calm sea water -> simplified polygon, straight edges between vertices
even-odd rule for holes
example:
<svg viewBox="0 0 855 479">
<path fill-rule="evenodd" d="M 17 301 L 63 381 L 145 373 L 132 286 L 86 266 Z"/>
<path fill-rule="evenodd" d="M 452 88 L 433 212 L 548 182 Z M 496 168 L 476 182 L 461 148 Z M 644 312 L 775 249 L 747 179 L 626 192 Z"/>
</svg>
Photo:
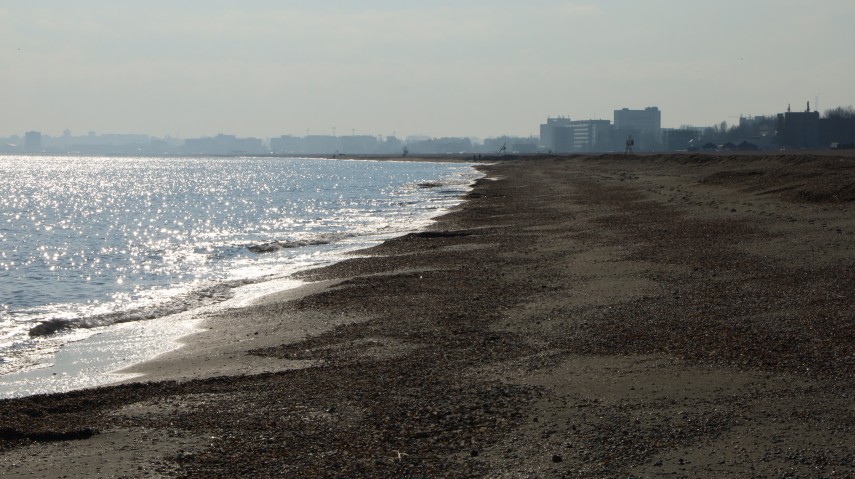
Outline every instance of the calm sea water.
<svg viewBox="0 0 855 479">
<path fill-rule="evenodd" d="M 335 261 L 344 253 L 427 225 L 431 218 L 457 202 L 478 174 L 470 165 L 434 163 L 265 158 L 128 158 L 26 157 L 0 156 L 0 375 L 32 366 L 60 343 L 78 339 L 112 324 L 157 318 L 218 303 L 234 296 L 239 286 L 283 277 L 298 270 Z"/>
</svg>

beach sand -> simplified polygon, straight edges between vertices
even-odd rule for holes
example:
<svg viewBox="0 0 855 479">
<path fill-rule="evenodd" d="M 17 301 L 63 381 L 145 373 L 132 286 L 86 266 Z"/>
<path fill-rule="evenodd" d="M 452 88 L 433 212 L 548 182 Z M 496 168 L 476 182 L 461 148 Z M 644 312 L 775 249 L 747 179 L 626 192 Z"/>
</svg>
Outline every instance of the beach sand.
<svg viewBox="0 0 855 479">
<path fill-rule="evenodd" d="M 431 230 L 394 239 L 335 265 L 301 274 L 307 286 L 263 298 L 257 304 L 207 319 L 201 332 L 185 338 L 186 346 L 128 371 L 146 374 L 132 383 L 62 394 L 0 401 L 0 476 L 13 477 L 855 477 L 855 158 L 811 154 L 685 155 L 495 158 L 462 206 L 440 218 Z"/>
</svg>

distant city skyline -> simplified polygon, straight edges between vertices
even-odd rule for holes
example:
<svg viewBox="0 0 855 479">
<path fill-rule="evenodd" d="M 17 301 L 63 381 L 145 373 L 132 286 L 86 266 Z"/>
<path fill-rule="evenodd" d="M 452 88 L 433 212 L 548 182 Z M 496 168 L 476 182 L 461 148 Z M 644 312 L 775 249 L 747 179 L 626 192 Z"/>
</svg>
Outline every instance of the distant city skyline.
<svg viewBox="0 0 855 479">
<path fill-rule="evenodd" d="M 825 0 L 808 3 L 786 0 L 696 2 L 615 0 L 609 2 L 538 0 L 523 3 L 504 0 L 323 2 L 252 0 L 118 2 L 39 0 L 6 0 L 0 8 L 0 137 L 36 130 L 58 137 L 66 128 L 75 133 L 142 133 L 157 137 L 197 138 L 222 133 L 263 138 L 310 134 L 485 137 L 535 135 L 544 117 L 568 115 L 575 119 L 611 119 L 612 109 L 660 107 L 663 128 L 737 121 L 739 115 L 774 114 L 790 106 L 801 111 L 808 100 L 816 110 L 855 103 L 851 83 L 855 70 L 850 48 L 855 42 L 855 1 Z"/>
<path fill-rule="evenodd" d="M 517 153 L 522 154 L 553 153 L 557 154 L 632 151 L 660 151 L 820 149 L 855 149 L 855 106 L 830 109 L 825 116 L 806 105 L 804 112 L 792 109 L 773 115 L 740 117 L 738 123 L 729 126 L 724 122 L 707 126 L 687 126 L 680 128 L 662 128 L 661 119 L 662 112 L 655 106 L 642 109 L 621 108 L 613 111 L 613 120 L 573 120 L 568 117 L 548 117 L 539 126 L 539 136 L 501 136 L 485 138 L 408 136 L 404 139 L 392 136 L 320 134 L 300 136 L 288 135 L 265 139 L 224 134 L 183 139 L 173 137 L 159 138 L 141 134 L 94 134 L 75 136 L 67 129 L 62 136 L 50 136 L 34 130 L 8 138 L 0 138 L 0 154 L 115 155 L 315 155 L 406 155 L 410 152 L 417 154 L 491 154 Z"/>
<path fill-rule="evenodd" d="M 394 137 L 402 140 L 413 139 L 422 140 L 442 138 L 468 138 L 476 141 L 506 137 L 526 138 L 542 136 L 542 129 L 534 127 L 534 133 L 518 135 L 505 133 L 482 136 L 461 134 L 440 136 L 425 134 L 417 134 L 401 135 L 394 132 L 390 134 L 375 134 L 358 132 L 354 129 L 343 131 L 335 127 L 325 132 L 314 132 L 308 129 L 301 133 L 287 132 L 268 137 L 259 135 L 236 135 L 232 132 L 219 132 L 187 137 L 166 134 L 160 136 L 143 132 L 99 132 L 95 131 L 75 132 L 65 128 L 59 135 L 37 129 L 16 132 L 6 135 L 0 134 L 0 139 L 18 137 L 23 138 L 27 133 L 34 132 L 55 139 L 69 138 L 76 139 L 91 137 L 121 139 L 149 137 L 150 139 L 180 141 L 228 136 L 267 141 L 285 136 L 302 137 L 323 136 L 346 138 L 347 137 L 372 137 L 379 138 Z M 598 121 L 611 123 L 620 128 L 620 120 L 618 114 L 627 110 L 637 111 L 656 110 L 656 120 L 662 129 L 703 128 L 717 127 L 723 123 L 733 126 L 738 125 L 741 120 L 766 116 L 773 117 L 784 110 L 772 113 L 754 114 L 731 116 L 726 119 L 719 119 L 708 124 L 682 124 L 678 126 L 665 126 L 661 120 L 662 113 L 657 106 L 649 106 L 639 109 L 615 108 L 609 118 L 587 118 L 570 115 L 549 115 L 541 118 L 540 123 L 544 120 L 555 119 L 583 121 Z M 808 108 L 815 112 L 812 102 L 808 101 L 800 108 L 794 108 L 788 104 L 786 110 L 804 111 Z M 843 107 L 843 104 L 828 107 L 832 109 Z M 845 107 L 851 110 L 853 106 L 849 105 Z"/>
</svg>

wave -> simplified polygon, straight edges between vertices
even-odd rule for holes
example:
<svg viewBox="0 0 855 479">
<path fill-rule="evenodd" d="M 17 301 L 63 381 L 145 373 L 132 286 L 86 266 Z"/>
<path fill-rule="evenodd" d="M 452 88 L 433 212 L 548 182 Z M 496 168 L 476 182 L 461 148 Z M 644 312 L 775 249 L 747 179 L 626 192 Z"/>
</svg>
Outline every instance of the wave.
<svg viewBox="0 0 855 479">
<path fill-rule="evenodd" d="M 29 337 L 46 337 L 74 329 L 89 329 L 122 323 L 155 319 L 223 302 L 234 297 L 234 288 L 250 284 L 254 284 L 270 280 L 271 276 L 264 276 L 219 282 L 178 296 L 156 305 L 151 305 L 78 318 L 54 318 L 43 320 L 28 330 Z M 356 233 L 331 233 L 318 235 L 311 239 L 299 240 L 279 240 L 243 246 L 248 250 L 257 254 L 267 254 L 287 249 L 330 244 L 359 234 Z"/>
<path fill-rule="evenodd" d="M 269 242 L 247 246 L 246 248 L 250 251 L 257 254 L 272 253 L 284 249 L 289 249 L 310 246 L 323 245 L 331 243 L 331 240 L 318 239 L 315 240 L 280 241 L 276 240 Z"/>
<path fill-rule="evenodd" d="M 108 313 L 75 319 L 57 318 L 44 320 L 29 329 L 29 337 L 41 337 L 50 336 L 60 332 L 72 329 L 88 329 L 128 322 L 154 319 L 184 312 L 190 310 L 220 303 L 232 298 L 234 294 L 234 288 L 269 280 L 269 277 L 256 278 L 227 281 L 201 288 L 179 296 L 158 305 L 135 308 L 128 310 Z"/>
<path fill-rule="evenodd" d="M 273 253 L 285 249 L 290 249 L 331 244 L 351 237 L 358 236 L 358 233 L 352 232 L 348 233 L 331 233 L 318 235 L 311 239 L 291 240 L 275 240 L 257 244 L 252 244 L 245 247 L 250 251 L 257 254 Z"/>
</svg>

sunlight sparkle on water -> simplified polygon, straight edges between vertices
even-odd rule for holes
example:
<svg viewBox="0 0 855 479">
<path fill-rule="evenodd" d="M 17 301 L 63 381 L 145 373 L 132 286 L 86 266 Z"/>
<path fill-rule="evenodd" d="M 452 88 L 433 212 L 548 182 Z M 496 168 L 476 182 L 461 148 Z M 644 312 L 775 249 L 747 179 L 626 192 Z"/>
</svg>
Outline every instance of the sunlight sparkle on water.
<svg viewBox="0 0 855 479">
<path fill-rule="evenodd" d="M 0 157 L 0 231 L 0 337 L 13 329 L 26 343 L 26 325 L 57 318 L 102 324 L 120 320 L 163 316 L 208 301 L 221 301 L 232 287 L 219 288 L 222 281 L 250 281 L 326 262 L 340 249 L 363 246 L 363 236 L 393 234 L 419 227 L 433 209 L 431 192 L 418 189 L 417 184 L 469 168 L 445 165 L 261 158 L 139 158 Z M 279 241 L 299 246 L 265 255 L 253 254 L 247 246 Z"/>
</svg>

